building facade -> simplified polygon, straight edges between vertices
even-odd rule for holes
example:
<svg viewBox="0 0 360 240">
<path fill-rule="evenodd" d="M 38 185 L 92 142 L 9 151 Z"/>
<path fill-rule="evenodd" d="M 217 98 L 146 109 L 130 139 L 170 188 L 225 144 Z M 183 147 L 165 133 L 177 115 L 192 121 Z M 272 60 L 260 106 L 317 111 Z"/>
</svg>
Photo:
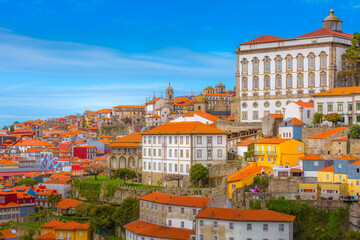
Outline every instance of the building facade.
<svg viewBox="0 0 360 240">
<path fill-rule="evenodd" d="M 329 15 L 323 22 L 323 28 L 291 39 L 287 39 L 268 35 L 264 35 L 260 37 L 238 45 L 236 52 L 237 56 L 236 89 L 236 99 L 235 122 L 259 122 L 262 117 L 269 113 L 274 113 L 278 114 L 282 113 L 282 108 L 291 102 L 309 102 L 313 101 L 312 95 L 328 90 L 342 84 L 336 81 L 337 72 L 342 69 L 342 62 L 341 55 L 348 49 L 351 44 L 352 34 L 342 33 L 342 22 L 335 16 L 332 10 Z"/>
<path fill-rule="evenodd" d="M 188 178 L 191 166 L 198 163 L 208 167 L 215 163 L 224 163 L 227 159 L 226 142 L 227 133 L 207 125 L 200 122 L 170 122 L 143 133 L 142 144 L 143 163 L 142 174 L 142 180 L 143 184 L 156 185 L 160 184 L 164 185 L 173 184 L 178 184 L 173 181 L 168 182 L 163 179 L 168 175 L 183 175 L 185 179 L 182 181 L 182 185 L 189 185 L 189 180 Z"/>
</svg>

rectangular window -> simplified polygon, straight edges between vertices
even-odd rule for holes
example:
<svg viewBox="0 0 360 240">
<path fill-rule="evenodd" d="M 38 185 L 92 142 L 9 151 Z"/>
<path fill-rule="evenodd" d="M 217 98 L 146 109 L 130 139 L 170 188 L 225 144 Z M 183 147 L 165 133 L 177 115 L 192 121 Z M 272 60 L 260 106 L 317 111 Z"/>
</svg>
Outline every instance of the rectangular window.
<svg viewBox="0 0 360 240">
<path fill-rule="evenodd" d="M 180 153 L 180 157 L 183 158 L 183 150 L 181 148 Z"/>
<path fill-rule="evenodd" d="M 216 221 L 214 221 L 214 223 L 213 227 L 216 228 L 218 227 L 218 222 Z"/>
<path fill-rule="evenodd" d="M 186 227 L 184 225 L 184 221 L 181 221 L 181 228 L 182 228 Z"/>
<path fill-rule="evenodd" d="M 311 86 L 315 86 L 315 80 L 314 76 L 311 75 L 309 78 L 309 85 Z"/>
<path fill-rule="evenodd" d="M 277 77 L 276 80 L 276 88 L 281 88 L 282 87 L 281 84 L 281 77 Z"/>
<path fill-rule="evenodd" d="M 174 143 L 177 144 L 178 144 L 178 137 L 176 135 L 174 138 Z"/>
<path fill-rule="evenodd" d="M 190 169 L 190 166 L 188 165 L 186 165 L 186 173 L 189 173 Z"/>
<path fill-rule="evenodd" d="M 287 60 L 287 70 L 291 70 L 292 68 L 292 61 L 291 60 Z"/>
<path fill-rule="evenodd" d="M 247 63 L 244 63 L 242 64 L 243 68 L 243 73 L 247 73 Z"/>
<path fill-rule="evenodd" d="M 200 240 L 204 240 L 204 235 L 200 234 Z"/>
<path fill-rule="evenodd" d="M 265 63 L 265 72 L 269 72 L 270 70 L 270 63 L 271 62 L 267 61 Z"/>
<path fill-rule="evenodd" d="M 190 137 L 188 136 L 186 136 L 186 144 L 189 145 Z"/>
<path fill-rule="evenodd" d="M 268 224 L 263 224 L 263 231 L 268 231 Z"/>
<path fill-rule="evenodd" d="M 256 79 L 254 79 L 253 83 L 253 87 L 254 89 L 258 89 L 259 85 L 259 81 L 256 77 Z"/>
<path fill-rule="evenodd" d="M 181 214 L 184 214 L 184 210 L 185 212 L 184 208 L 181 208 Z"/>
<path fill-rule="evenodd" d="M 303 78 L 304 77 L 300 76 L 298 78 L 298 85 L 299 87 L 303 87 Z"/>
<path fill-rule="evenodd" d="M 323 110 L 323 106 L 322 105 L 318 105 L 318 112 L 322 112 Z"/>
<path fill-rule="evenodd" d="M 172 149 L 169 149 L 169 157 L 172 157 Z"/>
<path fill-rule="evenodd" d="M 258 120 L 259 116 L 258 115 L 258 111 L 253 111 L 253 120 Z"/>
<path fill-rule="evenodd" d="M 248 86 L 247 82 L 248 84 L 247 79 L 243 79 L 242 82 L 243 83 L 242 87 L 243 89 L 247 89 L 248 88 L 247 84 Z"/>
<path fill-rule="evenodd" d="M 180 172 L 183 172 L 184 168 L 183 170 L 183 164 L 180 164 Z"/>
<path fill-rule="evenodd" d="M 252 230 L 252 224 L 248 223 L 247 226 L 247 230 Z"/>
<path fill-rule="evenodd" d="M 169 144 L 172 144 L 172 136 L 169 136 Z"/>
<path fill-rule="evenodd" d="M 298 69 L 303 69 L 303 61 L 304 60 L 300 59 L 298 61 Z"/>
<path fill-rule="evenodd" d="M 222 144 L 222 136 L 218 136 L 217 139 L 217 144 Z"/>
<path fill-rule="evenodd" d="M 197 158 L 201 158 L 202 156 L 202 150 L 197 150 Z"/>
<path fill-rule="evenodd" d="M 171 213 L 172 211 L 172 207 L 168 207 L 168 213 Z"/>
<path fill-rule="evenodd" d="M 321 57 L 321 67 L 324 68 L 326 67 L 326 58 L 325 57 Z"/>
<path fill-rule="evenodd" d="M 218 149 L 218 158 L 221 158 L 222 156 L 222 150 L 220 149 Z"/>
<path fill-rule="evenodd" d="M 189 155 L 189 150 L 186 150 L 186 158 L 187 158 L 191 157 Z"/>
<path fill-rule="evenodd" d="M 153 166 L 153 170 L 157 171 L 156 170 L 156 163 L 154 161 Z"/>
<path fill-rule="evenodd" d="M 320 81 L 321 85 L 326 85 L 326 75 L 321 75 L 320 77 Z"/>
<path fill-rule="evenodd" d="M 242 120 L 247 120 L 247 112 L 246 111 L 242 111 Z"/>
<path fill-rule="evenodd" d="M 314 58 L 310 58 L 309 61 L 309 68 L 314 68 L 315 66 L 314 61 L 316 60 Z"/>
<path fill-rule="evenodd" d="M 303 147 L 304 146 L 300 145 L 298 147 L 298 152 L 302 152 L 303 151 Z"/>
<path fill-rule="evenodd" d="M 183 136 L 180 136 L 180 144 L 183 144 Z"/>
<path fill-rule="evenodd" d="M 169 172 L 172 172 L 172 164 L 170 162 L 169 167 Z"/>
<path fill-rule="evenodd" d="M 288 76 L 286 82 L 287 82 L 286 86 L 288 87 L 286 88 L 291 88 L 292 86 L 292 77 L 290 76 Z"/>
<path fill-rule="evenodd" d="M 342 112 L 343 108 L 343 105 L 342 104 L 338 104 L 338 111 L 341 112 Z"/>
<path fill-rule="evenodd" d="M 170 220 L 168 220 L 168 226 L 172 227 L 170 226 L 172 226 L 172 221 Z"/>
<path fill-rule="evenodd" d="M 176 164 L 174 164 L 174 171 L 177 172 L 178 171 L 178 167 L 177 169 L 178 165 Z"/>
<path fill-rule="evenodd" d="M 254 65 L 254 72 L 258 73 L 259 69 L 258 68 L 259 64 L 258 66 L 258 62 L 255 62 Z"/>
<path fill-rule="evenodd" d="M 161 149 L 158 149 L 158 156 L 161 157 Z"/>
<path fill-rule="evenodd" d="M 229 229 L 232 230 L 234 229 L 234 223 L 230 222 L 229 225 Z"/>
<path fill-rule="evenodd" d="M 265 78 L 264 82 L 265 80 L 264 85 L 264 87 L 268 89 L 269 87 L 270 89 L 270 79 L 269 78 Z"/>
<path fill-rule="evenodd" d="M 279 60 L 277 61 L 276 62 L 276 71 L 281 71 L 281 61 Z"/>
<path fill-rule="evenodd" d="M 352 104 L 348 104 L 348 111 L 352 111 L 353 107 Z"/>
<path fill-rule="evenodd" d="M 333 105 L 332 104 L 328 104 L 328 110 L 327 108 L 328 112 L 332 112 L 333 110 Z"/>
<path fill-rule="evenodd" d="M 178 157 L 178 150 L 176 148 L 174 151 L 174 157 Z"/>
<path fill-rule="evenodd" d="M 197 136 L 197 144 L 202 144 L 202 136 Z"/>
</svg>

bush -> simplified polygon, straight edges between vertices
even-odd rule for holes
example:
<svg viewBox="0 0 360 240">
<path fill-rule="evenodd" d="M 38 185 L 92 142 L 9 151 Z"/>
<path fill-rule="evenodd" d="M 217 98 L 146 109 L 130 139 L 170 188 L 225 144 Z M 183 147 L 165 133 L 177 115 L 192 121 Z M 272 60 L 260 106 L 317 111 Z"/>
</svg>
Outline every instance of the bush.
<svg viewBox="0 0 360 240">
<path fill-rule="evenodd" d="M 349 131 L 350 138 L 355 139 L 356 139 L 360 138 L 360 125 L 358 124 L 354 124 L 350 126 L 350 133 Z"/>
<path fill-rule="evenodd" d="M 324 115 L 322 114 L 324 113 L 316 112 L 313 117 L 313 119 L 312 123 L 315 124 L 319 124 L 323 122 Z"/>
<path fill-rule="evenodd" d="M 249 203 L 250 209 L 261 209 L 261 200 L 258 200 L 254 201 L 250 200 Z"/>
</svg>

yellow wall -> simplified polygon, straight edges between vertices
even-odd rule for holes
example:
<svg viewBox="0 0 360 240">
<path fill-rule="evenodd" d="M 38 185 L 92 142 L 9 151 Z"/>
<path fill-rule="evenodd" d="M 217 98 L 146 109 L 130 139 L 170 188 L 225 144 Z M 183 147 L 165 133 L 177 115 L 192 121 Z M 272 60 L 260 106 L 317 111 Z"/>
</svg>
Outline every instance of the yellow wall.
<svg viewBox="0 0 360 240">
<path fill-rule="evenodd" d="M 260 165 L 272 167 L 275 165 L 279 166 L 280 165 L 284 165 L 288 164 L 290 166 L 294 166 L 299 165 L 298 158 L 304 156 L 304 143 L 293 139 L 277 144 L 255 144 L 255 157 L 258 157 L 258 161 L 257 161 Z M 297 149 L 300 144 L 302 146 L 302 150 L 300 153 Z M 273 146 L 276 146 L 276 154 L 273 154 Z M 262 155 L 261 151 L 261 145 L 263 145 L 264 150 Z M 271 151 L 268 156 L 268 146 L 270 146 Z M 256 150 L 256 146 L 258 145 L 259 152 L 257 154 Z M 275 164 L 273 160 L 274 156 L 276 159 Z M 270 157 L 270 162 L 268 161 L 268 157 Z M 263 161 L 261 160 L 263 156 Z"/>
<path fill-rule="evenodd" d="M 41 229 L 41 235 L 44 235 L 43 230 L 45 230 L 45 234 L 49 232 L 53 233 L 56 237 L 58 237 L 60 232 L 62 232 L 62 236 L 63 236 L 65 240 L 67 236 L 67 232 L 70 232 L 70 239 L 73 240 L 91 240 L 91 232 L 90 227 L 88 230 L 84 230 L 80 231 L 80 230 L 67 231 L 63 230 L 63 231 L 51 229 Z M 79 232 L 81 232 L 81 236 L 79 236 Z"/>
<path fill-rule="evenodd" d="M 334 174 L 334 183 L 347 183 L 347 174 Z M 340 181 L 339 176 L 341 176 L 341 180 Z"/>
<path fill-rule="evenodd" d="M 237 188 L 241 188 L 249 185 L 252 184 L 254 177 L 255 177 L 260 174 L 261 174 L 261 168 L 259 171 L 253 174 L 239 180 L 238 181 L 228 182 L 227 187 L 227 193 L 228 199 L 232 199 L 232 194 Z M 237 172 L 238 173 L 233 175 L 234 177 L 242 172 L 246 171 L 253 168 L 257 166 L 258 165 L 254 162 L 253 162 L 248 165 L 248 166 Z M 265 169 L 264 170 L 265 174 L 269 174 L 270 173 L 272 169 L 271 168 L 267 168 Z M 232 186 L 234 183 L 236 187 L 234 190 L 232 187 Z"/>
<path fill-rule="evenodd" d="M 329 172 L 327 171 L 318 171 L 318 182 L 331 183 L 335 182 L 334 181 L 334 173 L 330 171 Z M 329 179 L 327 179 L 327 175 L 329 175 Z"/>
<path fill-rule="evenodd" d="M 360 196 L 360 179 L 349 179 L 347 180 L 348 182 L 348 195 L 355 196 L 359 194 Z M 357 185 L 357 182 L 359 182 L 359 185 Z"/>
</svg>

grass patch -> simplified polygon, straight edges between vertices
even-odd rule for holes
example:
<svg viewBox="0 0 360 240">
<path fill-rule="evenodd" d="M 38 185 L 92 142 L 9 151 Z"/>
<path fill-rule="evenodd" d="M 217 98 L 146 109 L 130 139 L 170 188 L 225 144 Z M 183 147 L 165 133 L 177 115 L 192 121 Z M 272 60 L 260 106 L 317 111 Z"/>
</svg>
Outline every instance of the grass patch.
<svg viewBox="0 0 360 240">
<path fill-rule="evenodd" d="M 19 226 L 30 228 L 38 228 L 42 225 L 43 225 L 47 222 L 43 221 L 38 221 L 40 222 L 29 222 L 19 223 Z"/>
<path fill-rule="evenodd" d="M 124 240 L 122 239 L 124 238 L 120 237 L 112 236 L 114 237 L 109 237 L 104 240 Z"/>
<path fill-rule="evenodd" d="M 104 175 L 99 175 L 101 176 L 98 176 L 96 181 L 95 182 L 95 177 L 93 176 L 84 177 L 84 182 L 101 183 L 106 183 L 117 184 L 123 186 L 124 186 L 124 181 L 119 179 L 106 179 L 108 178 Z M 134 183 L 126 183 L 126 186 L 133 187 L 137 187 L 145 189 L 163 188 L 165 188 L 161 186 L 149 185 L 145 185 Z"/>
<path fill-rule="evenodd" d="M 37 217 L 44 217 L 45 213 L 45 211 L 38 211 L 40 212 L 29 214 L 27 215 L 22 217 L 22 218 Z"/>
</svg>

